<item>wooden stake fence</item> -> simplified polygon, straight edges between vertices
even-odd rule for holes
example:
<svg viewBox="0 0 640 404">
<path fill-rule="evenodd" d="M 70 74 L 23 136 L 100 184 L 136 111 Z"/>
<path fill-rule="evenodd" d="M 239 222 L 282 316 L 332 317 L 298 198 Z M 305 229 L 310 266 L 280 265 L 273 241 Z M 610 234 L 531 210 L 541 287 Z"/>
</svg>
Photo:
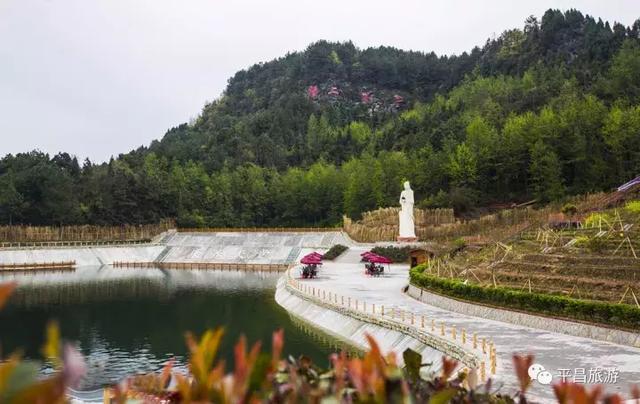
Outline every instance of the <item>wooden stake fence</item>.
<svg viewBox="0 0 640 404">
<path fill-rule="evenodd" d="M 26 226 L 22 225 L 6 226 L 0 226 L 0 241 L 11 243 L 51 242 L 56 241 L 70 241 L 74 242 L 87 241 L 99 241 L 103 242 L 110 241 L 141 240 L 146 240 L 151 239 L 156 236 L 175 227 L 175 223 L 171 220 L 164 220 L 157 224 L 139 225 L 101 226 L 82 225 L 78 226 Z"/>
<path fill-rule="evenodd" d="M 115 262 L 111 265 L 115 268 L 154 268 L 165 269 L 188 270 L 212 270 L 235 271 L 273 272 L 282 272 L 287 270 L 290 266 L 287 264 L 261 264 L 239 263 L 224 263 L 202 262 Z"/>
<path fill-rule="evenodd" d="M 0 271 L 16 271 L 39 270 L 52 270 L 69 269 L 73 269 L 76 265 L 76 261 L 65 261 L 61 262 L 52 262 L 38 263 L 0 264 Z"/>
<path fill-rule="evenodd" d="M 136 240 L 124 240 L 102 241 L 56 241 L 34 242 L 0 242 L 0 249 L 25 248 L 49 248 L 72 247 L 101 246 L 109 246 L 132 245 L 146 244 L 151 242 L 151 239 L 140 239 Z"/>
</svg>

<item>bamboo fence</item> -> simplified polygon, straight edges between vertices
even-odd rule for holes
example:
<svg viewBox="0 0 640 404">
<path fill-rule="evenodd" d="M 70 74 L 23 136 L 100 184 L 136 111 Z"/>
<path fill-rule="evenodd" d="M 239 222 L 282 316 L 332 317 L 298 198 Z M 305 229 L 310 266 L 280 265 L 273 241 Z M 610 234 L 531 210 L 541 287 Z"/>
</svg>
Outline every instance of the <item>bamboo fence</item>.
<svg viewBox="0 0 640 404">
<path fill-rule="evenodd" d="M 175 223 L 170 220 L 164 220 L 157 224 L 139 225 L 105 226 L 94 226 L 90 225 L 72 226 L 28 226 L 24 225 L 4 226 L 0 226 L 0 242 L 11 243 L 28 243 L 74 241 L 72 242 L 90 241 L 94 242 L 115 241 L 142 240 L 149 240 L 158 235 L 166 231 L 175 227 Z"/>
<path fill-rule="evenodd" d="M 340 231 L 340 228 L 322 227 L 231 227 L 205 227 L 203 228 L 178 228 L 177 231 L 183 233 L 211 233 L 234 232 L 255 233 L 259 232 L 270 233 L 307 233 L 330 232 Z"/>
<path fill-rule="evenodd" d="M 439 240 L 472 236 L 484 240 L 499 240 L 521 231 L 535 222 L 546 219 L 547 210 L 535 210 L 531 208 L 516 208 L 501 211 L 472 220 L 455 220 L 452 209 L 420 210 L 416 209 L 416 236 L 421 240 Z M 362 220 L 355 222 L 344 216 L 344 230 L 355 240 L 361 242 L 395 241 L 398 235 L 398 208 L 387 208 L 365 213 Z"/>
</svg>

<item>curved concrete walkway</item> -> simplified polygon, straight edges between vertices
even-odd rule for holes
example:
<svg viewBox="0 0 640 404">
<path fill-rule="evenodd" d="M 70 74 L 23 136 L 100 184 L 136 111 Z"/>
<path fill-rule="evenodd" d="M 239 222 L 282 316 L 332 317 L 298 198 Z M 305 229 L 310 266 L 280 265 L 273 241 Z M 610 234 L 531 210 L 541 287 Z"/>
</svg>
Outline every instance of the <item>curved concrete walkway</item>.
<svg viewBox="0 0 640 404">
<path fill-rule="evenodd" d="M 569 381 L 573 381 L 573 373 L 580 382 L 582 370 L 586 379 L 596 380 L 597 375 L 607 376 L 606 368 L 614 371 L 608 375 L 611 379 L 617 374 L 615 382 L 603 384 L 607 393 L 619 393 L 629 398 L 631 385 L 640 383 L 640 349 L 519 326 L 456 313 L 420 302 L 404 294 L 402 290 L 408 283 L 408 265 L 392 265 L 385 275 L 377 278 L 366 276 L 360 260 L 360 253 L 371 247 L 363 245 L 354 245 L 334 262 L 326 261 L 321 270 L 317 279 L 300 281 L 309 286 L 380 307 L 384 305 L 387 311 L 394 309 L 412 313 L 417 317 L 425 316 L 430 326 L 431 320 L 435 319 L 437 323 L 444 322 L 448 330 L 454 325 L 460 334 L 462 329 L 467 330 L 467 345 L 472 331 L 494 342 L 497 354 L 497 373 L 494 377 L 494 387 L 499 387 L 503 393 L 513 393 L 518 390 L 512 364 L 512 353 L 534 354 L 536 363 L 540 364 L 553 375 L 554 383 L 560 380 L 564 368 L 572 372 Z M 552 388 L 534 381 L 530 391 L 533 397 L 543 401 L 552 401 L 554 397 Z M 421 326 L 417 320 L 415 327 Z"/>
</svg>

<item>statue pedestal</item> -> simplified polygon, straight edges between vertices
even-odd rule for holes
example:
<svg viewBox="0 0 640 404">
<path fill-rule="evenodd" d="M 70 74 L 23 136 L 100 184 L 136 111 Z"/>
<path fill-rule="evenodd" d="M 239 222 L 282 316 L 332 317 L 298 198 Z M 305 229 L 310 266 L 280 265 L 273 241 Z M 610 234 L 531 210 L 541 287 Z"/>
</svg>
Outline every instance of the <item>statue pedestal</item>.
<svg viewBox="0 0 640 404">
<path fill-rule="evenodd" d="M 397 239 L 398 242 L 403 243 L 410 243 L 417 242 L 419 238 L 415 237 L 404 237 L 398 236 Z"/>
</svg>

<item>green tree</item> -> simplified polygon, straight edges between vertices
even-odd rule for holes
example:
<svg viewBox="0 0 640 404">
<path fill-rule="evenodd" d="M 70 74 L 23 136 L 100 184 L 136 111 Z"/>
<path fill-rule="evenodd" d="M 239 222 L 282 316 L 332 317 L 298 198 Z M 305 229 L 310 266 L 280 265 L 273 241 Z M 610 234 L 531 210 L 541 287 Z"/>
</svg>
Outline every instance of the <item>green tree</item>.
<svg viewBox="0 0 640 404">
<path fill-rule="evenodd" d="M 368 154 L 359 159 L 352 159 L 342 166 L 342 174 L 347 178 L 344 196 L 344 210 L 346 214 L 352 218 L 360 218 L 362 213 L 380 207 L 384 199 L 384 195 L 381 182 L 382 172 L 382 168 L 378 160 Z"/>
<path fill-rule="evenodd" d="M 20 215 L 21 208 L 23 203 L 23 196 L 17 191 L 13 177 L 12 172 L 0 176 L 0 215 L 2 222 L 12 224 L 15 217 Z"/>
<path fill-rule="evenodd" d="M 619 51 L 613 59 L 609 73 L 609 83 L 608 81 L 609 90 L 614 97 L 620 95 L 627 98 L 630 102 L 636 102 L 640 100 L 640 45 L 637 40 L 626 39 L 622 45 Z"/>
<path fill-rule="evenodd" d="M 476 116 L 467 126 L 466 131 L 466 143 L 474 157 L 478 177 L 477 186 L 482 189 L 487 193 L 496 194 L 496 166 L 499 161 L 497 153 L 499 150 L 499 138 L 497 130 L 484 119 L 480 116 Z M 463 185 L 462 183 L 456 182 L 457 185 Z M 469 185 L 473 184 L 473 181 L 466 184 Z M 473 164 L 469 162 L 465 164 Z"/>
<path fill-rule="evenodd" d="M 616 170 L 615 176 L 618 182 L 622 182 L 634 177 L 640 173 L 640 106 L 624 108 L 616 106 L 611 109 L 605 120 L 603 131 L 604 140 L 612 152 L 613 157 Z"/>
<path fill-rule="evenodd" d="M 564 190 L 560 170 L 561 170 L 560 163 L 557 156 L 554 151 L 541 140 L 538 140 L 533 146 L 531 150 L 531 163 L 529 169 L 531 188 L 533 195 L 541 201 L 551 201 L 559 198 L 564 194 Z"/>
<path fill-rule="evenodd" d="M 448 172 L 452 183 L 456 186 L 470 186 L 476 183 L 477 177 L 477 161 L 476 157 L 469 146 L 465 143 L 456 146 L 453 152 L 449 155 Z"/>
</svg>

